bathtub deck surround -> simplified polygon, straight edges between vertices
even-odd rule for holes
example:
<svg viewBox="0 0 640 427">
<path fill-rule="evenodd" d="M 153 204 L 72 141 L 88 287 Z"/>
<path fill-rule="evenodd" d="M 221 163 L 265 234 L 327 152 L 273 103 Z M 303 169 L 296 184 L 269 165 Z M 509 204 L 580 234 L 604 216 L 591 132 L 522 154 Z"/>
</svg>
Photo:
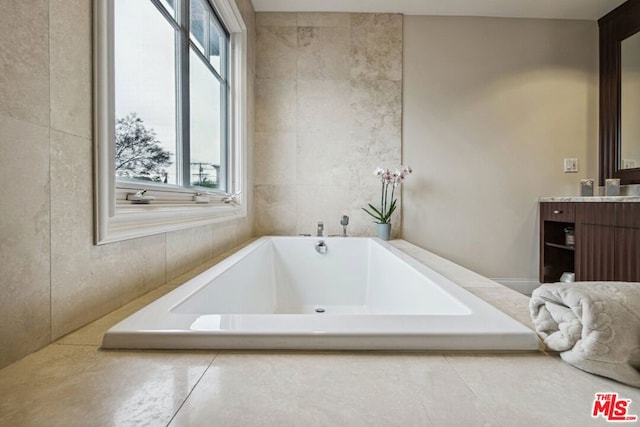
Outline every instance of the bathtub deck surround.
<svg viewBox="0 0 640 427">
<path fill-rule="evenodd" d="M 620 397 L 632 400 L 630 413 L 639 414 L 640 390 L 580 371 L 561 361 L 559 357 L 541 352 L 513 353 L 392 352 L 174 351 L 111 351 L 98 349 L 104 332 L 117 322 L 220 261 L 227 254 L 201 265 L 169 283 L 0 371 L 0 425 L 77 425 L 89 422 L 95 427 L 121 425 L 157 425 L 173 427 L 188 425 L 234 425 L 279 425 L 333 425 L 366 426 L 377 425 L 462 426 L 466 425 L 531 426 L 605 425 L 604 421 L 590 418 L 595 392 L 618 392 Z M 464 268 L 404 241 L 390 241 L 392 245 L 444 275 L 529 326 L 528 298 Z"/>
<path fill-rule="evenodd" d="M 104 335 L 103 348 L 226 349 L 413 350 L 538 350 L 538 339 L 532 331 L 436 272 L 385 242 L 371 238 L 263 237 L 113 327 Z"/>
</svg>

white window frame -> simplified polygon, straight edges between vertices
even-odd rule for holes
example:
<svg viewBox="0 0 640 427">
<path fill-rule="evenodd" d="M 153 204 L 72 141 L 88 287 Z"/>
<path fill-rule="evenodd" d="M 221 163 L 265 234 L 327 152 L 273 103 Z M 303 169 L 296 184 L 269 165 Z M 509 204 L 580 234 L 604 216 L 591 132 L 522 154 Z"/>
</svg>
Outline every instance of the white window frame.
<svg viewBox="0 0 640 427">
<path fill-rule="evenodd" d="M 95 244 L 98 245 L 219 222 L 230 221 L 246 217 L 247 213 L 246 181 L 247 167 L 246 153 L 247 137 L 247 85 L 246 81 L 247 59 L 247 34 L 246 27 L 234 0 L 208 0 L 230 33 L 229 64 L 230 97 L 229 102 L 229 164 L 230 172 L 227 192 L 169 186 L 151 182 L 116 181 L 114 149 L 115 141 L 115 108 L 113 60 L 114 56 L 113 37 L 114 0 L 94 0 L 94 204 Z M 145 190 L 145 196 L 153 196 L 154 200 L 147 204 L 137 204 L 127 201 L 127 196 Z"/>
</svg>

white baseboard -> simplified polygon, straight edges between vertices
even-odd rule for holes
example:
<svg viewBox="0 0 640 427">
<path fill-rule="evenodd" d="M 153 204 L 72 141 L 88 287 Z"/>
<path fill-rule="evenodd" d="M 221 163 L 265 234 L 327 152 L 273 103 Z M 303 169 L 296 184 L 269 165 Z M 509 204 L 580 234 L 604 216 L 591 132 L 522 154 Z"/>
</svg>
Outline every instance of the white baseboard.
<svg viewBox="0 0 640 427">
<path fill-rule="evenodd" d="M 530 296 L 533 290 L 539 287 L 541 284 L 537 279 L 515 278 L 493 278 L 493 280 L 516 291 L 525 295 Z"/>
</svg>

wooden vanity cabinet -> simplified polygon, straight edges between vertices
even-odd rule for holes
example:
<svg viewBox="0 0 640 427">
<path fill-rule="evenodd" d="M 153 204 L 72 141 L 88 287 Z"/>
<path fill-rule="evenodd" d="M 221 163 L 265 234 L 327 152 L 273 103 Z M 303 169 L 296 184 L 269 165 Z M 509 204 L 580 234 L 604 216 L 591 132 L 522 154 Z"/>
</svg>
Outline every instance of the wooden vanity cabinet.
<svg viewBox="0 0 640 427">
<path fill-rule="evenodd" d="M 616 268 L 617 280 L 626 281 L 640 281 L 640 203 L 620 203 L 617 209 L 617 220 L 615 240 L 615 251 L 620 255 L 616 257 Z"/>
<path fill-rule="evenodd" d="M 624 202 L 540 202 L 540 282 L 554 282 L 559 280 L 563 272 L 575 272 L 576 281 L 593 281 L 604 280 L 627 281 L 640 281 L 640 203 Z M 575 246 L 565 245 L 565 230 L 568 226 L 575 228 Z"/>
<path fill-rule="evenodd" d="M 540 203 L 540 278 L 540 282 L 555 282 L 559 280 L 563 272 L 575 272 L 575 246 L 570 246 L 565 244 L 565 230 L 570 227 L 575 227 L 575 203 L 566 203 L 554 202 L 552 203 Z"/>
<path fill-rule="evenodd" d="M 577 212 L 576 219 L 576 280 L 581 281 L 610 280 L 616 280 L 616 270 L 615 266 L 616 254 L 615 242 L 616 210 L 618 203 L 594 202 L 590 203 L 576 203 Z"/>
</svg>

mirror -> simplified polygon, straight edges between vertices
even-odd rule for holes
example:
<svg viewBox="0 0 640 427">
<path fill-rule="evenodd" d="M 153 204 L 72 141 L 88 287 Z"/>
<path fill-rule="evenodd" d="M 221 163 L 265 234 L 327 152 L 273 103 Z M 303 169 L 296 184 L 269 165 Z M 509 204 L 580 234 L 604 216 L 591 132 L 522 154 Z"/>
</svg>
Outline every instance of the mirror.
<svg viewBox="0 0 640 427">
<path fill-rule="evenodd" d="M 626 39 L 621 41 L 621 106 L 620 159 L 620 169 L 629 169 L 640 167 L 640 32 Z"/>
<path fill-rule="evenodd" d="M 600 72 L 600 93 L 599 97 L 600 117 L 599 185 L 603 185 L 606 178 L 619 178 L 622 184 L 640 184 L 640 0 L 628 0 L 599 20 Z"/>
</svg>

